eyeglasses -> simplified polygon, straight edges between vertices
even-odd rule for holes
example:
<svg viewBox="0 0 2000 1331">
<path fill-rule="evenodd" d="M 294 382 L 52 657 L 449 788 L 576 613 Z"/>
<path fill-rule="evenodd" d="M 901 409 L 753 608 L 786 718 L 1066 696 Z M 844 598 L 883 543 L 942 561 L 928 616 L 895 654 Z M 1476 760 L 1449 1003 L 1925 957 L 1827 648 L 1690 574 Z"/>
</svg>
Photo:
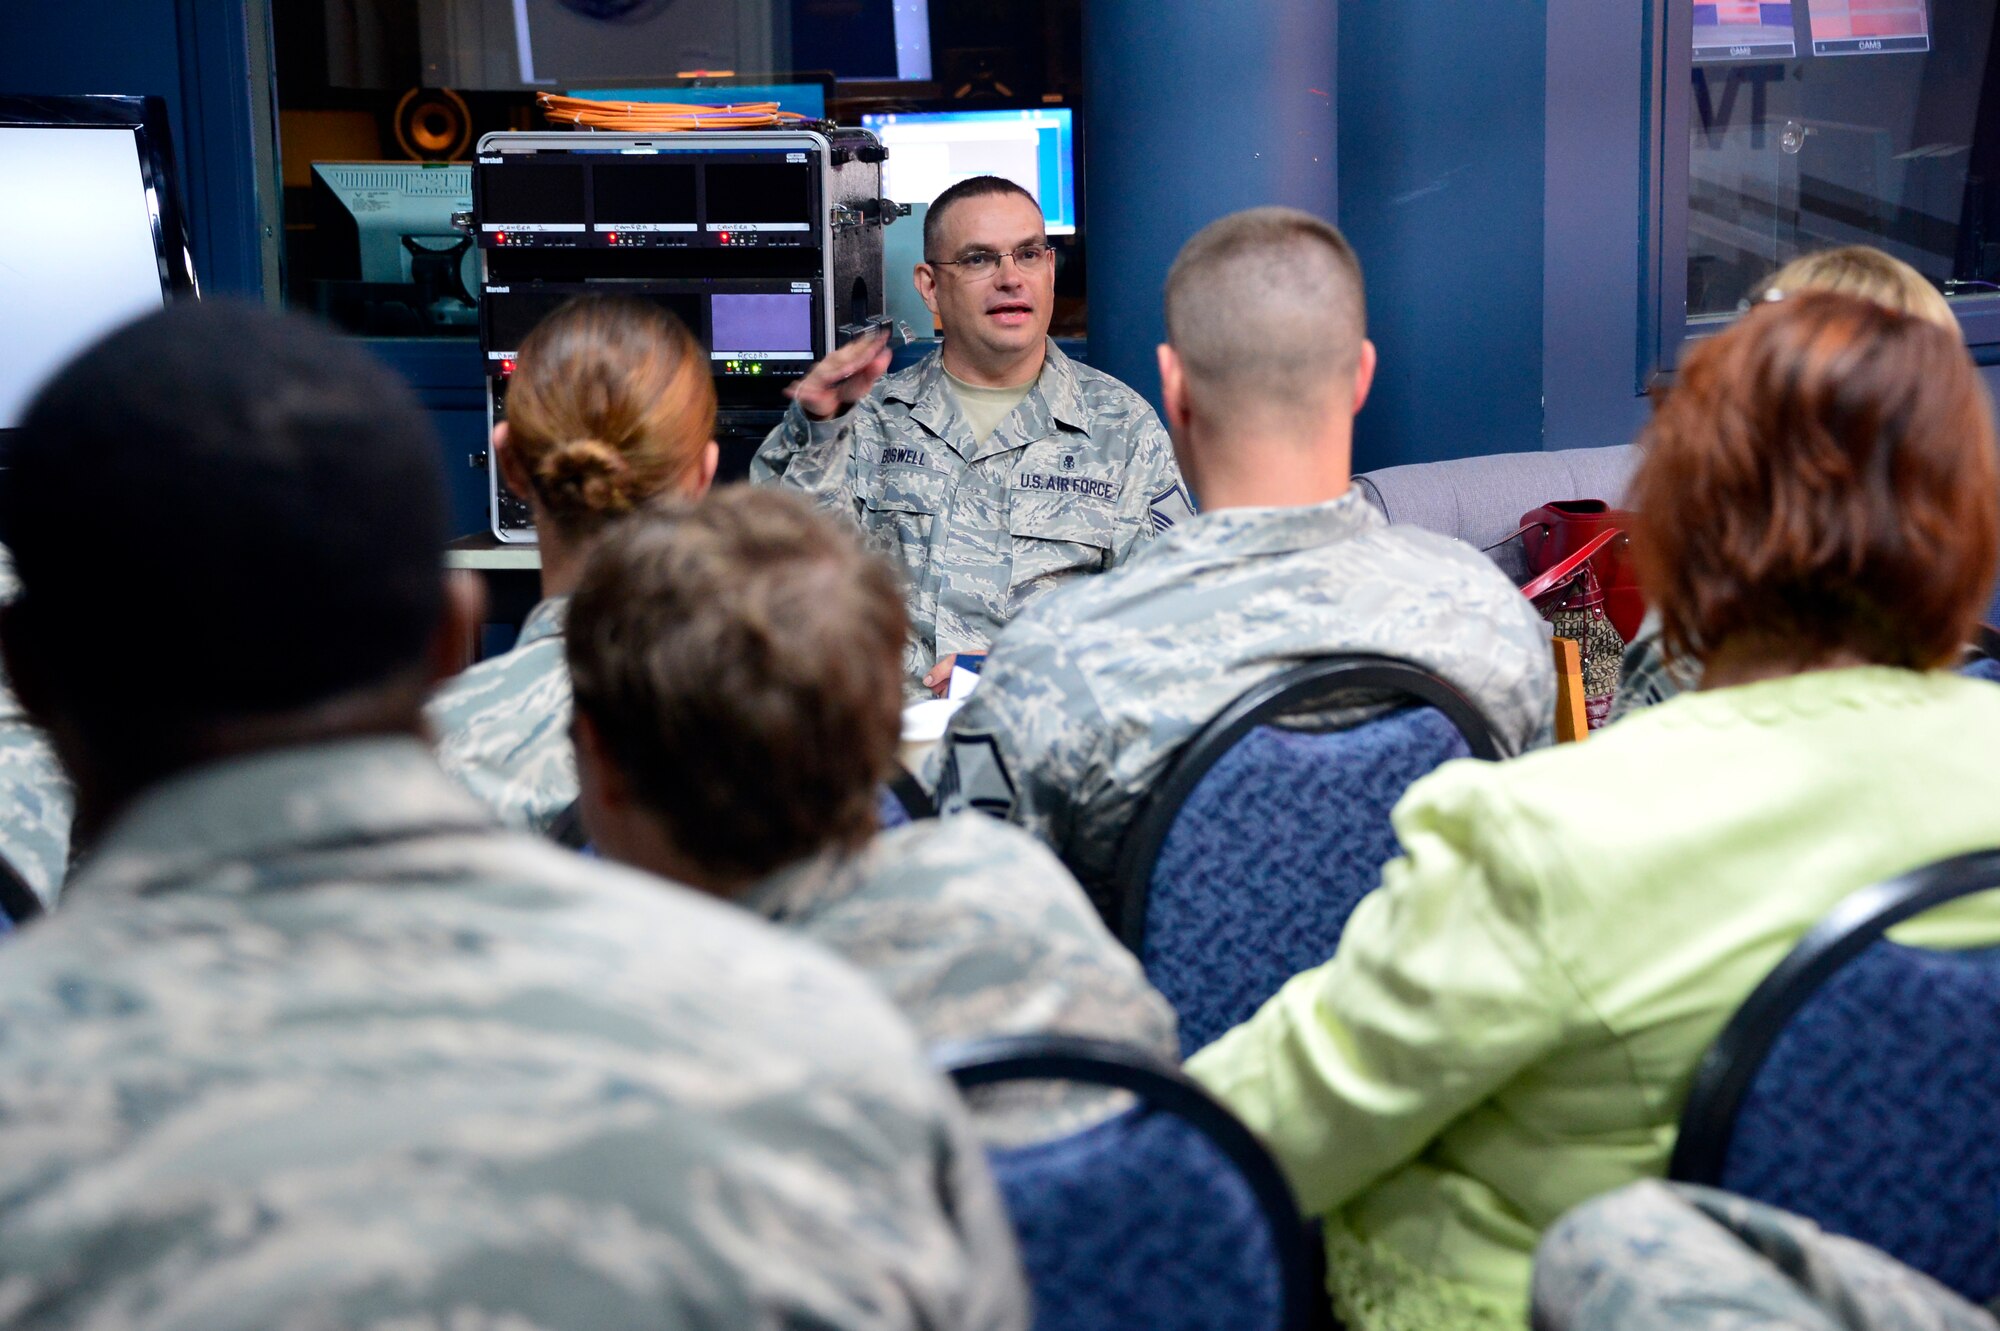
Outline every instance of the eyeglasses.
<svg viewBox="0 0 2000 1331">
<path fill-rule="evenodd" d="M 1001 269 L 1003 259 L 1011 256 L 1019 270 L 1024 273 L 1039 272 L 1053 261 L 1055 250 L 1049 243 L 1030 243 L 1004 253 L 982 250 L 969 251 L 957 260 L 932 260 L 932 265 L 958 267 L 967 281 L 981 281 L 995 277 Z"/>
</svg>

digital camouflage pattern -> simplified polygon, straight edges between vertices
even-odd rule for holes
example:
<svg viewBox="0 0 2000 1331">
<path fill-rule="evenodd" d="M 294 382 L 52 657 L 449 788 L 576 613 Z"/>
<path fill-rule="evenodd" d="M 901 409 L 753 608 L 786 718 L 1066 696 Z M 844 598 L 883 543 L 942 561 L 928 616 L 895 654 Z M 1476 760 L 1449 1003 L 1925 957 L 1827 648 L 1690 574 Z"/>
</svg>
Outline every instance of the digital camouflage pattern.
<svg viewBox="0 0 2000 1331">
<path fill-rule="evenodd" d="M 751 480 L 804 490 L 820 507 L 858 522 L 871 548 L 891 557 L 904 575 L 912 633 L 906 657 L 906 687 L 910 695 L 928 697 L 921 678 L 944 655 L 982 652 L 1023 607 L 1058 584 L 1120 564 L 1142 545 L 1193 514 L 1166 432 L 1147 402 L 1120 381 L 1069 360 L 1051 341 L 1035 390 L 985 440 L 977 440 L 947 385 L 939 352 L 879 382 L 869 397 L 833 421 L 812 423 L 795 404 L 761 447 L 752 464 Z"/>
<path fill-rule="evenodd" d="M 1390 527 L 1357 490 L 1330 502 L 1294 508 L 1234 508 L 1203 515 L 1177 527 L 1125 569 L 1071 588 L 1035 607 L 1010 627 L 986 662 L 978 689 L 953 719 L 926 772 L 943 808 L 978 808 L 1021 825 L 1055 849 L 1098 901 L 1106 900 L 1119 845 L 1138 804 L 1181 746 L 1243 691 L 1307 658 L 1346 651 L 1384 653 L 1430 668 L 1457 686 L 1487 717 L 1508 754 L 1548 742 L 1553 725 L 1554 677 L 1547 631 L 1530 604 L 1491 562 L 1458 540 L 1407 527 Z"/>
<path fill-rule="evenodd" d="M 1630 1186 L 1573 1210 L 1546 1234 L 1538 1251 L 1533 1288 L 1533 1325 L 1540 1331 L 1889 1331 L 2000 1331 L 2000 1322 L 1931 1279 L 1864 1244 L 1828 1233 L 1801 1217 L 1716 1190 L 1648 1181 Z"/>
<path fill-rule="evenodd" d="M 511 827 L 546 835 L 559 814 L 579 797 L 576 762 L 569 731 L 574 707 L 563 638 L 569 597 L 559 595 L 540 602 L 528 615 L 512 650 L 469 667 L 440 687 L 426 710 L 439 762 L 447 772 Z"/>
<path fill-rule="evenodd" d="M 1025 1329 L 1029 1319 L 1011 1237 L 968 1121 L 900 1018 L 852 968 L 698 894 L 498 829 L 412 739 L 365 739 L 259 755 L 206 768 L 156 788 L 118 819 L 78 873 L 63 909 L 8 942 L 0 982 L 0 1316 L 13 1328 L 129 1327 L 179 1331 L 758 1328 Z"/>
<path fill-rule="evenodd" d="M 20 874 L 47 908 L 54 906 L 67 872 L 74 799 L 70 783 L 43 731 L 29 720 L 4 677 L 0 673 L 0 811 L 0 856 Z M 8 553 L 0 547 L 0 602 L 11 601 L 20 589 Z"/>
<path fill-rule="evenodd" d="M 1697 687 L 1700 680 L 1699 666 L 1692 663 L 1670 661 L 1665 652 L 1658 613 L 1649 611 L 1637 632 L 1622 654 L 1618 683 L 1609 719 L 1615 721 L 1632 712 L 1655 705 Z"/>
<path fill-rule="evenodd" d="M 73 790 L 44 733 L 28 719 L 4 681 L 0 677 L 0 810 L 0 856 L 23 877 L 46 908 L 55 906 L 66 875 L 73 804 Z"/>
<path fill-rule="evenodd" d="M 1071 874 L 1034 838 L 987 818 L 972 815 L 923 820 L 882 834 L 856 855 L 830 853 L 777 873 L 739 899 L 742 905 L 829 948 L 876 981 L 933 1047 L 978 1038 L 1035 1033 L 1093 1037 L 1138 1046 L 1176 1064 L 1179 1056 L 1175 1014 L 1145 978 L 1136 959 L 1104 928 Z M 1122 1100 L 1105 1092 L 1075 1087 L 1006 1087 L 975 1099 L 977 1125 L 989 1146 L 1011 1146 L 1066 1135 L 1115 1110 Z"/>
</svg>

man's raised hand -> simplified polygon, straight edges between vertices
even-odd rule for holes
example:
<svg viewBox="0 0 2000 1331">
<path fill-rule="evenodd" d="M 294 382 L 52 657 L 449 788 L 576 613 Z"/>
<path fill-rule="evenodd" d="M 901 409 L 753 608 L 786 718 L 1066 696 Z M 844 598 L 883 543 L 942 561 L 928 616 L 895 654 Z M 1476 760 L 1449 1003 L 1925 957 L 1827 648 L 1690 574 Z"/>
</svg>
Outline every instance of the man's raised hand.
<svg viewBox="0 0 2000 1331">
<path fill-rule="evenodd" d="M 836 349 L 814 366 L 805 377 L 785 390 L 787 395 L 797 401 L 810 418 L 824 420 L 840 415 L 866 395 L 889 367 L 892 355 L 887 330 L 871 332 Z"/>
</svg>

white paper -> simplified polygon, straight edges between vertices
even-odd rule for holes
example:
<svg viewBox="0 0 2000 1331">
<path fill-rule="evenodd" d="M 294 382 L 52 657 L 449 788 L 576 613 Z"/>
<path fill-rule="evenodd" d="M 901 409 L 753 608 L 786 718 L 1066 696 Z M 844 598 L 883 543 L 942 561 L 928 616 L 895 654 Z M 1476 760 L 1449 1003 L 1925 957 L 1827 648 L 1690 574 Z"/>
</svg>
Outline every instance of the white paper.
<svg viewBox="0 0 2000 1331">
<path fill-rule="evenodd" d="M 961 701 L 970 696 L 979 684 L 981 676 L 977 673 L 955 665 L 949 678 L 946 696 L 948 700 Z"/>
<path fill-rule="evenodd" d="M 952 697 L 922 701 L 908 706 L 903 711 L 902 744 L 930 744 L 941 740 L 952 716 L 962 706 L 962 699 Z"/>
</svg>

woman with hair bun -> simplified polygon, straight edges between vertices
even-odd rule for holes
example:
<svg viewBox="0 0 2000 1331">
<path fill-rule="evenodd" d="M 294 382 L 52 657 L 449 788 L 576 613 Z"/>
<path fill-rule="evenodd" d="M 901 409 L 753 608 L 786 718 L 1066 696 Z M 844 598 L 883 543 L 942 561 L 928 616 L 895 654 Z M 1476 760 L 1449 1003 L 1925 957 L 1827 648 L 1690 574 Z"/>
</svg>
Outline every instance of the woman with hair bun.
<svg viewBox="0 0 2000 1331">
<path fill-rule="evenodd" d="M 565 303 L 523 340 L 506 400 L 506 420 L 494 427 L 493 456 L 509 486 L 528 501 L 540 545 L 542 599 L 526 618 L 514 649 L 470 668 L 441 687 L 428 712 L 444 767 L 511 826 L 545 833 L 579 793 L 569 733 L 572 709 L 563 638 L 568 601 L 589 553 L 609 524 L 663 496 L 698 497 L 708 490 L 717 467 L 716 400 L 705 356 L 696 340 L 673 315 L 650 303 L 619 297 L 586 296 Z"/>
</svg>

